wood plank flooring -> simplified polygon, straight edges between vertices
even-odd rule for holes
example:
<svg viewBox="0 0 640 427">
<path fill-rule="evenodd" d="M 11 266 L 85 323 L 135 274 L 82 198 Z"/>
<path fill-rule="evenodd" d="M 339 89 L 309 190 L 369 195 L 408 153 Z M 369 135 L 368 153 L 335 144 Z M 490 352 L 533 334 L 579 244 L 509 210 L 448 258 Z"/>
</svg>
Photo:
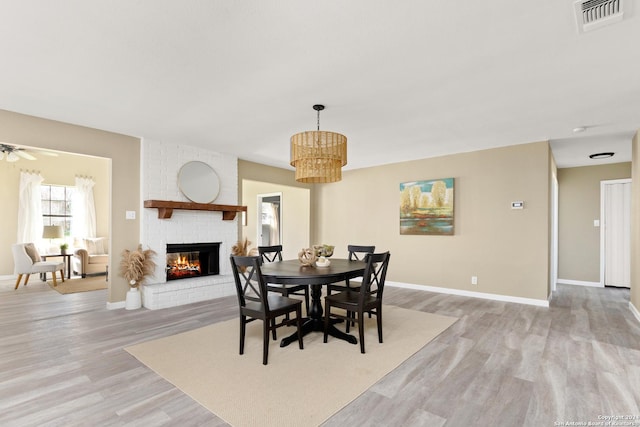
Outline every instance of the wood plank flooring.
<svg viewBox="0 0 640 427">
<path fill-rule="evenodd" d="M 640 325 L 628 309 L 629 290 L 610 288 L 605 289 L 560 285 L 548 309 L 537 307 L 387 287 L 385 303 L 416 310 L 459 317 L 458 322 L 326 422 L 325 426 L 551 426 L 556 422 L 593 422 L 606 415 L 637 415 L 636 425 L 640 425 Z M 37 280 L 14 292 L 13 281 L 0 281 L 0 426 L 221 426 L 226 424 L 123 351 L 123 347 L 147 340 L 179 333 L 237 316 L 235 296 L 163 310 L 106 310 L 106 291 L 61 295 Z"/>
</svg>

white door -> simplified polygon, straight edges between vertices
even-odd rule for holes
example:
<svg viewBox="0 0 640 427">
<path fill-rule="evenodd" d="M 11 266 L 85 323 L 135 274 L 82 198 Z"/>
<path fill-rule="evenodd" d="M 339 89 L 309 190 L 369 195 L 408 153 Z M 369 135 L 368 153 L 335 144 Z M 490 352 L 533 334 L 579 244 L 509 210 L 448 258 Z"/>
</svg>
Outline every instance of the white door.
<svg viewBox="0 0 640 427">
<path fill-rule="evenodd" d="M 631 180 L 601 181 L 602 216 L 603 222 L 601 226 L 602 247 L 604 254 L 604 286 L 630 287 L 630 243 L 631 231 L 630 227 L 631 207 Z"/>
</svg>

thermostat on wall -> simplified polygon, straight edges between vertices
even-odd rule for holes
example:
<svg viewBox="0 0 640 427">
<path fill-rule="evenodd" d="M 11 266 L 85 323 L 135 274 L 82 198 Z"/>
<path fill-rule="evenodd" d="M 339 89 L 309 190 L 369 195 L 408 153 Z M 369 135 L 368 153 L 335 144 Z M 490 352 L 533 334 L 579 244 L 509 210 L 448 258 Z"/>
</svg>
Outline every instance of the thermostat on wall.
<svg viewBox="0 0 640 427">
<path fill-rule="evenodd" d="M 524 202 L 522 201 L 515 201 L 511 202 L 511 208 L 514 209 L 523 209 L 524 207 Z"/>
</svg>

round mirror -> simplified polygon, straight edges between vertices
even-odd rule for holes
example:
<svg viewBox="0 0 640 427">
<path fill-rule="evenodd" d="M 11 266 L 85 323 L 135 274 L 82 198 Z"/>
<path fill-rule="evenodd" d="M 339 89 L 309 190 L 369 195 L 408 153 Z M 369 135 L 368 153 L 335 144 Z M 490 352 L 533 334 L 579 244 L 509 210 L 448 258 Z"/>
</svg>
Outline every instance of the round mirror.
<svg viewBox="0 0 640 427">
<path fill-rule="evenodd" d="M 178 184 L 181 191 L 187 198 L 193 202 L 200 203 L 210 203 L 214 201 L 219 194 L 220 186 L 219 178 L 213 169 L 206 163 L 199 161 L 191 161 L 182 166 L 178 174 Z"/>
</svg>

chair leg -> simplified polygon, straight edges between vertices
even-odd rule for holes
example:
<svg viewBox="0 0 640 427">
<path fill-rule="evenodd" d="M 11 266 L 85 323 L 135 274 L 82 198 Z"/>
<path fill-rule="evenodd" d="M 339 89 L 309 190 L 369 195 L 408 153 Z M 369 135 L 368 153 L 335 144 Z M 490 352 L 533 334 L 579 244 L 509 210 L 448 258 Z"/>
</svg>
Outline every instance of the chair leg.
<svg viewBox="0 0 640 427">
<path fill-rule="evenodd" d="M 240 344 L 239 353 L 241 356 L 244 352 L 244 348 L 246 329 L 246 316 L 240 316 Z"/>
<path fill-rule="evenodd" d="M 383 343 L 382 323 L 382 315 L 380 307 L 376 310 L 375 316 L 376 314 L 378 331 L 379 343 Z"/>
<path fill-rule="evenodd" d="M 271 325 L 272 337 L 274 341 L 277 340 L 276 324 L 276 320 L 277 319 L 273 318 L 271 320 Z"/>
<path fill-rule="evenodd" d="M 345 322 L 346 324 L 345 329 L 346 333 L 349 333 L 350 329 L 351 326 L 355 326 L 355 312 L 351 311 L 348 311 L 347 314 L 347 318 L 352 319 L 350 320 L 346 320 Z"/>
<path fill-rule="evenodd" d="M 65 279 L 64 274 L 64 269 L 61 269 L 60 272 L 62 282 L 64 283 Z"/>
<path fill-rule="evenodd" d="M 25 277 L 25 282 L 24 280 L 23 286 L 26 286 L 28 283 L 30 278 L 30 274 L 27 274 Z"/>
<path fill-rule="evenodd" d="M 23 276 L 23 274 L 18 274 L 17 280 L 15 286 L 14 290 L 18 290 L 17 289 L 19 286 L 21 280 Z"/>
<path fill-rule="evenodd" d="M 327 304 L 325 299 L 325 316 L 324 333 L 323 342 L 327 344 L 328 336 L 329 321 L 330 315 L 330 304 Z"/>
<path fill-rule="evenodd" d="M 267 365 L 268 361 L 269 338 L 269 321 L 265 320 L 264 322 L 263 320 L 263 365 Z"/>
<path fill-rule="evenodd" d="M 307 315 L 308 315 L 309 311 L 309 288 L 308 286 L 305 290 L 304 299 L 305 297 L 305 307 Z"/>
<path fill-rule="evenodd" d="M 361 353 L 365 354 L 364 333 L 364 313 L 358 313 L 358 323 L 359 331 L 360 345 Z"/>
<path fill-rule="evenodd" d="M 55 288 L 57 285 L 56 271 L 53 271 L 52 274 L 53 284 Z"/>
<path fill-rule="evenodd" d="M 281 293 L 283 297 L 289 297 L 289 293 L 285 286 L 282 292 L 283 293 Z M 285 316 L 286 321 L 288 322 L 290 319 L 290 314 L 288 313 L 286 313 Z"/>
<path fill-rule="evenodd" d="M 296 311 L 297 321 L 297 331 L 299 344 L 299 348 L 303 350 L 303 346 L 302 325 L 302 321 L 301 308 L 302 307 L 298 306 Z"/>
</svg>

